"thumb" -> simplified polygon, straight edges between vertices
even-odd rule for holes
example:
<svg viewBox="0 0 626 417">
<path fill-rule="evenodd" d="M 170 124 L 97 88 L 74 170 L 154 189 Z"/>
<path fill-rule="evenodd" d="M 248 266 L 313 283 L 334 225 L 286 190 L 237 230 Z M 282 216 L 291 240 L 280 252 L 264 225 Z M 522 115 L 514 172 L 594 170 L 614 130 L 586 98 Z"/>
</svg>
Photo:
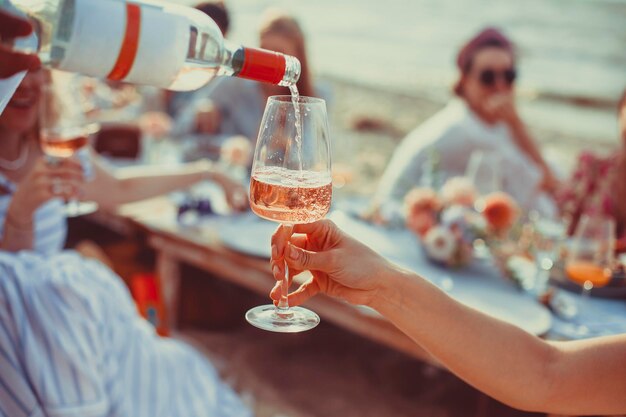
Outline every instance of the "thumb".
<svg viewBox="0 0 626 417">
<path fill-rule="evenodd" d="M 330 265 L 330 257 L 328 252 L 314 252 L 305 250 L 297 247 L 289 243 L 285 259 L 290 268 L 295 268 L 299 270 L 312 270 L 324 272 L 327 272 Z"/>
</svg>

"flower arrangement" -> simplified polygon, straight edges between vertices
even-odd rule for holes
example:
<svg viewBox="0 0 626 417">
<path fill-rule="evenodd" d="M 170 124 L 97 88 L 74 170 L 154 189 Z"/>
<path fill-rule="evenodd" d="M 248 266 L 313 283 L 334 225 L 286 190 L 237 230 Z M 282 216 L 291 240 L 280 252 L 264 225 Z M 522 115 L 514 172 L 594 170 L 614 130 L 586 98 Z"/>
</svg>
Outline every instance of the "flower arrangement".
<svg viewBox="0 0 626 417">
<path fill-rule="evenodd" d="M 469 264 L 473 255 L 473 244 L 475 240 L 481 238 L 487 241 L 505 236 L 519 216 L 519 208 L 513 199 L 506 193 L 496 192 L 480 198 L 472 182 L 467 177 L 453 177 L 448 180 L 438 192 L 428 187 L 413 188 L 405 197 L 404 203 L 406 227 L 420 239 L 427 257 L 434 262 L 450 267 L 459 267 Z"/>
</svg>

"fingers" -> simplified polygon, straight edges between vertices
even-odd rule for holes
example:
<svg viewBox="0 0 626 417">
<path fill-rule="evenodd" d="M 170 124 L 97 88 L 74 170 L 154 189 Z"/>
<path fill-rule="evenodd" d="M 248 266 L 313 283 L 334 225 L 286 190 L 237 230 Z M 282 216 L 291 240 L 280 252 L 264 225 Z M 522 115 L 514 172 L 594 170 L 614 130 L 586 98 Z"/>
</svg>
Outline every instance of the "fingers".
<svg viewBox="0 0 626 417">
<path fill-rule="evenodd" d="M 25 36 L 29 35 L 32 31 L 32 27 L 30 23 L 26 20 L 19 17 L 13 15 L 5 11 L 0 10 L 0 36 L 9 38 L 16 37 Z"/>
<path fill-rule="evenodd" d="M 45 161 L 38 166 L 35 174 L 39 176 L 59 178 L 64 180 L 80 182 L 84 182 L 84 175 L 82 166 L 78 161 L 70 159 L 63 159 L 53 164 L 48 163 Z"/>
<path fill-rule="evenodd" d="M 320 288 L 318 282 L 315 280 L 310 280 L 305 283 L 301 285 L 298 289 L 288 295 L 288 302 L 290 306 L 297 306 L 302 304 L 320 292 Z M 278 282 L 270 294 L 270 296 L 276 305 L 280 299 L 281 296 L 280 285 Z"/>
<path fill-rule="evenodd" d="M 292 234 L 293 228 L 285 226 L 281 224 L 274 233 L 271 240 L 272 248 L 272 258 L 278 260 L 282 259 L 289 240 Z"/>
<path fill-rule="evenodd" d="M 0 79 L 7 78 L 22 71 L 34 70 L 40 67 L 41 63 L 39 59 L 36 55 L 29 54 L 13 51 L 4 46 L 0 46 Z"/>
<path fill-rule="evenodd" d="M 328 251 L 314 252 L 303 249 L 288 243 L 284 258 L 289 267 L 299 270 L 306 270 L 328 272 L 334 265 L 334 253 L 332 250 Z"/>
<path fill-rule="evenodd" d="M 293 229 L 293 233 L 311 234 L 312 235 L 321 236 L 330 234 L 334 233 L 338 230 L 336 225 L 332 221 L 325 219 L 319 221 L 311 223 L 300 224 L 296 224 Z"/>
</svg>

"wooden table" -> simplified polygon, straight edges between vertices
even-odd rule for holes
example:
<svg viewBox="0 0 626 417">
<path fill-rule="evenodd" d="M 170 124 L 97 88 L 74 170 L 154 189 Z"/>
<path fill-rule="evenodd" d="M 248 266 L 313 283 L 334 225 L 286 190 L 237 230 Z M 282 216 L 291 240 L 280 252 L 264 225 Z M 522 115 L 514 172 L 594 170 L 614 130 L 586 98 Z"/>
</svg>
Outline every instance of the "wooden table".
<svg viewBox="0 0 626 417">
<path fill-rule="evenodd" d="M 229 249 L 221 244 L 218 235 L 208 228 L 183 228 L 176 221 L 175 208 L 169 199 L 165 196 L 123 206 L 115 213 L 100 213 L 94 216 L 94 220 L 118 231 L 130 231 L 137 228 L 147 234 L 149 244 L 155 249 L 157 256 L 157 263 L 156 267 L 166 308 L 169 313 L 170 327 L 175 329 L 177 321 L 175 313 L 178 309 L 180 282 L 180 263 L 187 263 L 220 278 L 267 297 L 269 302 L 269 292 L 275 283 L 268 260 L 245 255 Z M 436 360 L 398 329 L 375 311 L 364 308 L 356 307 L 324 295 L 318 295 L 307 302 L 306 306 L 319 314 L 321 318 L 362 336 L 395 349 L 432 364 L 437 364 Z"/>
</svg>

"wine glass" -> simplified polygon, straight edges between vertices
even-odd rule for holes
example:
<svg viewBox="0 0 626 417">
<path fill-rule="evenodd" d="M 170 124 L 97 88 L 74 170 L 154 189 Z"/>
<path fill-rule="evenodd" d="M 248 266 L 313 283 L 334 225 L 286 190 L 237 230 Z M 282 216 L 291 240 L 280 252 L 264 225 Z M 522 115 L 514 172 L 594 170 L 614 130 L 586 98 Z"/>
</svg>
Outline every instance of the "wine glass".
<svg viewBox="0 0 626 417">
<path fill-rule="evenodd" d="M 99 125 L 92 123 L 87 123 L 80 107 L 67 92 L 62 95 L 60 89 L 51 84 L 47 84 L 42 87 L 40 103 L 40 113 L 39 122 L 41 147 L 47 157 L 50 164 L 55 164 L 64 158 L 70 158 L 76 155 L 83 167 L 85 178 L 88 179 L 92 172 L 86 172 L 91 168 L 88 147 L 89 139 L 91 135 L 97 132 Z M 74 217 L 91 213 L 97 210 L 97 202 L 82 202 L 72 199 L 66 203 L 66 217 Z"/>
<path fill-rule="evenodd" d="M 585 310 L 591 290 L 595 287 L 601 287 L 607 285 L 611 279 L 614 250 L 615 222 L 608 217 L 583 215 L 580 220 L 566 259 L 565 270 L 567 277 L 572 281 L 582 287 L 580 300 L 576 316 L 580 318 L 581 313 Z M 578 319 L 577 332 L 582 335 L 589 333 L 589 329 Z"/>
<path fill-rule="evenodd" d="M 465 172 L 465 176 L 471 180 L 476 188 L 481 197 L 491 193 L 502 189 L 501 157 L 496 151 L 478 150 L 474 150 L 470 157 Z"/>
<path fill-rule="evenodd" d="M 559 255 L 561 247 L 566 235 L 566 226 L 561 222 L 541 215 L 534 211 L 528 214 L 532 225 L 533 235 L 533 241 L 532 250 L 536 268 L 536 273 L 530 289 L 531 293 L 537 297 L 541 297 L 547 292 L 550 273 Z"/>
<path fill-rule="evenodd" d="M 286 226 L 317 221 L 323 217 L 329 210 L 332 195 L 330 141 L 325 101 L 321 99 L 301 96 L 292 100 L 292 96 L 270 96 L 261 123 L 253 161 L 250 189 L 250 202 L 252 210 L 262 218 L 281 223 Z M 259 328 L 271 331 L 288 333 L 308 330 L 316 326 L 320 320 L 318 315 L 311 311 L 300 307 L 289 307 L 287 298 L 289 270 L 285 263 L 285 276 L 281 284 L 281 296 L 277 306 L 266 305 L 253 308 L 246 313 L 246 321 Z M 297 126 L 297 120 L 302 122 Z"/>
<path fill-rule="evenodd" d="M 475 204 L 477 211 L 481 212 L 485 205 L 484 200 L 487 195 L 502 189 L 501 156 L 494 151 L 478 149 L 472 152 L 468 161 L 465 172 L 465 177 L 469 179 L 474 185 L 479 195 Z M 481 259 L 488 259 L 491 255 L 486 243 L 483 239 L 476 239 L 473 244 L 475 257 Z"/>
</svg>

